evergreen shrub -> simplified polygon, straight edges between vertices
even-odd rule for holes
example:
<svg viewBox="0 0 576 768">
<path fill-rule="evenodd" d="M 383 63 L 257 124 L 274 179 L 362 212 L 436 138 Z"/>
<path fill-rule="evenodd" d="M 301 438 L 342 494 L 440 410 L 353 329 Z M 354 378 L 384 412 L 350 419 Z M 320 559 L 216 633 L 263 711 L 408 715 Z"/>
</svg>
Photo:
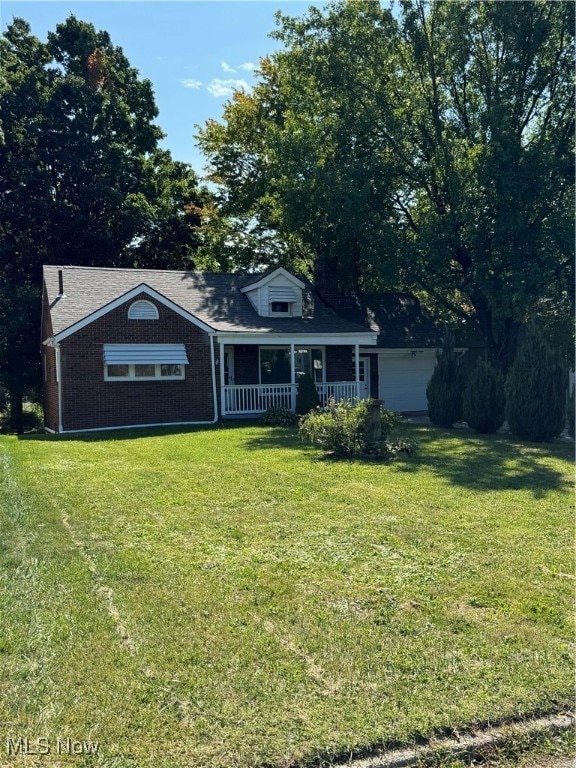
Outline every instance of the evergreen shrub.
<svg viewBox="0 0 576 768">
<path fill-rule="evenodd" d="M 483 358 L 479 358 L 469 377 L 464 390 L 462 414 L 463 418 L 473 430 L 481 434 L 494 433 L 501 427 L 504 421 L 505 402 L 504 381 L 502 374 Z"/>
<path fill-rule="evenodd" d="M 320 401 L 315 383 L 310 375 L 306 374 L 299 379 L 297 387 L 296 409 L 296 413 L 300 415 L 304 415 L 320 405 Z"/>
<path fill-rule="evenodd" d="M 451 428 L 455 422 L 460 421 L 462 417 L 462 407 L 463 373 L 460 359 L 454 350 L 454 339 L 452 333 L 448 332 L 445 336 L 442 348 L 437 353 L 437 362 L 426 390 L 428 405 L 428 414 L 433 424 L 446 428 Z"/>
<path fill-rule="evenodd" d="M 566 366 L 559 351 L 553 348 L 540 331 L 533 327 L 528 332 L 518 351 L 508 374 L 506 386 L 506 404 L 505 413 L 511 432 L 518 437 L 536 441 L 549 441 L 561 434 L 565 426 L 567 373 Z"/>
</svg>

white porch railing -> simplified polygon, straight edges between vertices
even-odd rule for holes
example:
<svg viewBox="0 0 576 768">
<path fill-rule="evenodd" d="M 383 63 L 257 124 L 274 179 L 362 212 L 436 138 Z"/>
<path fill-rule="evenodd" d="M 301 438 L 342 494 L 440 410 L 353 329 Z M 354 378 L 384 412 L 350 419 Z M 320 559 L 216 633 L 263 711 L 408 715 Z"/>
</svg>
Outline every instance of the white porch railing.
<svg viewBox="0 0 576 768">
<path fill-rule="evenodd" d="M 223 388 L 223 404 L 222 415 L 243 415 L 261 413 L 265 411 L 270 407 L 280 407 L 290 410 L 295 410 L 297 386 L 289 384 L 282 384 L 278 385 L 228 385 Z M 325 382 L 316 384 L 321 404 L 324 405 L 332 398 L 337 401 L 344 399 L 352 399 L 359 396 L 359 384 L 355 382 Z"/>
<path fill-rule="evenodd" d="M 320 399 L 321 405 L 326 405 L 329 400 L 334 399 L 337 403 L 341 400 L 359 398 L 359 384 L 356 382 L 324 382 L 322 383 L 317 383 L 316 386 Z"/>
</svg>

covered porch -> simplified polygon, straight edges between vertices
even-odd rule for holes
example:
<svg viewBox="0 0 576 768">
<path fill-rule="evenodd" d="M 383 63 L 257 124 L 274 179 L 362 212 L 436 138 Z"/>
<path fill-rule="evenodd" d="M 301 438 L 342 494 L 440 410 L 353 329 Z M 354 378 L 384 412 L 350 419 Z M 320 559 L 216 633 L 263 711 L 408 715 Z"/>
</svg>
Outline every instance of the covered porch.
<svg viewBox="0 0 576 768">
<path fill-rule="evenodd" d="M 280 407 L 295 411 L 299 380 L 305 375 L 310 376 L 315 383 L 321 405 L 326 405 L 331 398 L 337 401 L 369 396 L 369 383 L 366 379 L 366 371 L 359 344 L 366 344 L 365 340 L 344 338 L 327 334 L 321 337 L 303 338 L 272 338 L 268 335 L 263 339 L 227 334 L 217 338 L 217 351 L 221 416 L 248 416 L 263 413 L 270 407 Z"/>
</svg>

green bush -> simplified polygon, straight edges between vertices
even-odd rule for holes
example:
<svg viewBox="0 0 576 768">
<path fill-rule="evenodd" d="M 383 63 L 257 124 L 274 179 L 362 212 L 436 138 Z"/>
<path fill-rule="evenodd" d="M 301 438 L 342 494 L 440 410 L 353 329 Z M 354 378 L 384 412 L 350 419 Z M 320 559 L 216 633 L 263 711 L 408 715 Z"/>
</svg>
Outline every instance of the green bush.
<svg viewBox="0 0 576 768">
<path fill-rule="evenodd" d="M 560 353 L 551 346 L 538 329 L 531 328 L 519 349 L 509 372 L 506 387 L 506 406 L 505 413 L 511 432 L 518 437 L 536 441 L 550 440 L 561 434 L 565 426 L 567 370 Z"/>
<path fill-rule="evenodd" d="M 433 424 L 446 428 L 451 428 L 455 422 L 460 421 L 462 416 L 463 371 L 459 356 L 454 352 L 454 341 L 452 333 L 448 332 L 445 336 L 443 346 L 437 353 L 437 362 L 426 390 L 429 416 Z"/>
<path fill-rule="evenodd" d="M 38 431 L 43 429 L 43 416 L 42 407 L 36 403 L 24 403 L 23 410 L 23 428 L 25 432 Z M 10 419 L 10 406 L 8 405 L 0 414 L 0 432 L 11 432 Z"/>
<path fill-rule="evenodd" d="M 503 375 L 482 358 L 479 358 L 469 378 L 464 390 L 462 414 L 463 418 L 473 430 L 481 434 L 494 433 L 501 427 L 504 421 L 505 397 Z"/>
<path fill-rule="evenodd" d="M 567 423 L 568 433 L 573 439 L 575 436 L 575 390 L 573 386 L 568 400 L 567 411 Z"/>
<path fill-rule="evenodd" d="M 373 401 L 369 398 L 357 401 L 344 400 L 337 403 L 331 400 L 326 408 L 317 408 L 300 419 L 299 432 L 301 439 L 339 457 L 350 458 L 361 456 L 384 456 L 390 454 L 390 447 L 385 440 L 398 422 L 397 415 L 381 407 L 379 412 L 380 438 L 376 443 L 373 437 L 370 408 Z"/>
<path fill-rule="evenodd" d="M 296 405 L 296 414 L 304 415 L 320 405 L 320 402 L 316 386 L 311 376 L 307 375 L 302 376 L 298 382 Z"/>
<path fill-rule="evenodd" d="M 291 411 L 285 408 L 275 406 L 271 406 L 260 416 L 260 423 L 264 426 L 294 426 L 298 421 L 297 415 Z"/>
</svg>

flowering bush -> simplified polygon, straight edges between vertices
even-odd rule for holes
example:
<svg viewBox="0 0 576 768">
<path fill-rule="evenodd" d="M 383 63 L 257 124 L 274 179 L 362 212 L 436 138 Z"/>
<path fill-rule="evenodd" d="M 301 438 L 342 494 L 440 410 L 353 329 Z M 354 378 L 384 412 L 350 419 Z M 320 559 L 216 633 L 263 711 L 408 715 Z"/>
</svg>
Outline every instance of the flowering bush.
<svg viewBox="0 0 576 768">
<path fill-rule="evenodd" d="M 354 401 L 344 400 L 337 403 L 332 399 L 326 407 L 315 409 L 300 419 L 299 432 L 301 439 L 337 456 L 348 458 L 363 456 L 390 456 L 392 446 L 387 443 L 387 438 L 398 423 L 398 416 L 380 406 L 378 415 L 380 428 L 375 433 L 375 424 L 371 410 L 374 406 L 373 401 L 369 398 L 364 400 Z"/>
</svg>

